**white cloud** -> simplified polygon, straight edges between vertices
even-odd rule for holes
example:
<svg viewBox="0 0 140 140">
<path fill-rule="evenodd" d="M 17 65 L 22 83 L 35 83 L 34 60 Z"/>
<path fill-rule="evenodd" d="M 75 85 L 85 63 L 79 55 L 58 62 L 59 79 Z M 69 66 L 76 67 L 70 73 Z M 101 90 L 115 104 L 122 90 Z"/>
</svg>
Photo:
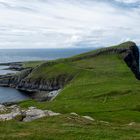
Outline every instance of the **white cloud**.
<svg viewBox="0 0 140 140">
<path fill-rule="evenodd" d="M 113 44 L 118 43 L 128 38 L 137 42 L 140 43 L 140 39 L 138 37 L 140 34 L 139 23 L 140 25 L 140 12 L 139 8 L 133 8 L 130 10 L 131 7 L 127 8 L 123 8 L 115 5 L 115 3 L 105 0 L 99 1 L 95 0 L 93 1 L 89 0 L 83 1 L 85 0 L 68 0 L 70 1 L 64 0 L 8 0 L 0 0 L 0 48 L 17 48 L 34 48 L 65 47 L 81 46 L 84 47 L 88 46 L 95 47 L 105 46 Z M 135 3 L 140 1 L 138 0 L 114 0 L 118 2 L 129 3 Z"/>
<path fill-rule="evenodd" d="M 140 2 L 140 0 L 117 0 L 115 1 L 120 2 L 130 4 Z"/>
</svg>

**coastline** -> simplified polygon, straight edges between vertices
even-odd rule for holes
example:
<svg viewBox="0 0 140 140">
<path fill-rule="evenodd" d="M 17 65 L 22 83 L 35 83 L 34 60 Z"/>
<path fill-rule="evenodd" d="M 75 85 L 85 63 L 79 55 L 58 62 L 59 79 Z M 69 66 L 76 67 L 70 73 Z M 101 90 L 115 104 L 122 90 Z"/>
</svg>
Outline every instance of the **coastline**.
<svg viewBox="0 0 140 140">
<path fill-rule="evenodd" d="M 1 62 L 0 66 L 9 66 L 6 70 L 18 71 L 15 73 L 9 73 L 4 75 L 0 75 L 0 82 L 1 80 L 0 85 L 1 87 L 5 87 L 9 88 L 7 87 L 13 88 L 22 92 L 25 94 L 27 94 L 30 98 L 41 102 L 44 101 L 50 101 L 54 99 L 54 97 L 55 97 L 59 94 L 60 90 L 61 89 L 55 90 L 42 90 L 44 91 L 37 89 L 28 89 L 21 87 L 23 88 L 18 87 L 16 84 L 26 77 L 30 74 L 33 69 L 34 68 L 28 67 L 30 68 L 24 68 L 23 65 L 24 62 L 13 62 L 9 63 L 5 63 L 3 65 Z M 14 104 L 20 102 L 18 101 L 16 102 L 6 102 L 2 104 L 6 105 L 4 104 L 9 105 Z M 12 82 L 15 78 L 16 80 L 13 82 Z M 19 81 L 16 83 L 17 79 Z"/>
<path fill-rule="evenodd" d="M 92 55 L 87 53 L 84 54 L 80 56 L 63 59 L 59 59 L 52 61 L 43 61 L 17 62 L 5 63 L 3 64 L 9 66 L 9 69 L 18 71 L 18 73 L 12 74 L 8 74 L 0 76 L 0 86 L 15 88 L 17 90 L 24 92 L 30 96 L 30 97 L 40 101 L 46 101 L 50 100 L 57 95 L 58 95 L 59 91 L 74 78 L 77 74 L 77 69 L 73 69 L 73 67 L 69 66 L 68 63 L 89 58 L 92 57 L 96 57 L 99 55 L 103 55 L 107 54 L 108 55 L 115 54 L 119 54 L 125 62 L 127 65 L 135 75 L 138 80 L 140 77 L 138 59 L 139 57 L 138 48 L 135 43 L 131 42 L 127 42 L 131 44 L 129 45 L 122 44 L 116 48 L 117 47 L 112 47 L 100 49 L 96 51 Z M 57 67 L 58 71 L 57 73 L 56 69 Z M 59 70 L 60 68 L 60 72 L 59 74 Z M 52 92 L 52 97 L 51 95 Z"/>
</svg>

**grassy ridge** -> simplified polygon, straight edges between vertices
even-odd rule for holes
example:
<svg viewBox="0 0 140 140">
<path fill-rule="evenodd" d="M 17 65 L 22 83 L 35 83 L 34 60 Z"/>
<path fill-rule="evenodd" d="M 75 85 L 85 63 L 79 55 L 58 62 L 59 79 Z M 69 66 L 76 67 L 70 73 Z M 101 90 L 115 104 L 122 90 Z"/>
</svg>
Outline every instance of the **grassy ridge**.
<svg viewBox="0 0 140 140">
<path fill-rule="evenodd" d="M 39 66 L 45 62 L 46 61 L 29 61 L 21 63 L 23 64 L 22 67 L 25 68 L 30 68 L 30 67 L 34 68 L 38 66 Z"/>
<path fill-rule="evenodd" d="M 140 113 L 138 109 L 136 109 L 140 104 L 140 93 L 139 95 L 140 89 L 139 82 L 131 71 L 120 57 L 119 55 L 101 55 L 96 57 L 78 61 L 74 62 L 66 63 L 71 67 L 77 71 L 78 69 L 78 72 L 74 79 L 66 86 L 60 94 L 53 102 L 48 102 L 42 104 L 44 105 L 38 107 L 50 109 L 58 112 L 65 113 L 74 112 L 78 113 L 82 115 L 89 115 L 95 118 L 118 123 L 128 123 L 132 121 L 140 122 Z M 23 107 L 28 106 L 28 102 L 24 102 L 22 105 Z M 68 72 L 62 67 L 61 72 Z M 57 72 L 57 68 L 55 66 L 55 72 Z M 39 105 L 36 103 L 33 105 Z M 58 72 L 60 72 L 60 68 Z M 65 66 L 65 64 L 62 65 Z"/>
<path fill-rule="evenodd" d="M 48 102 L 44 103 L 41 107 L 47 109 L 51 109 L 58 112 L 65 113 L 75 112 L 81 114 L 85 115 L 89 115 L 95 118 L 99 118 L 106 121 L 126 123 L 133 121 L 140 122 L 140 114 L 139 110 L 140 102 L 140 84 L 139 80 L 137 80 L 132 72 L 119 54 L 101 54 L 94 57 L 87 57 L 84 59 L 75 59 L 75 61 L 70 61 L 73 59 L 79 57 L 81 58 L 87 56 L 91 56 L 97 52 L 97 50 L 83 54 L 67 59 L 58 60 L 53 62 L 43 64 L 34 71 L 29 77 L 31 79 L 35 79 L 40 78 L 49 79 L 56 77 L 61 74 L 72 75 L 74 76 L 73 80 L 66 86 L 64 88 L 58 97 L 52 102 Z M 128 48 L 134 45 L 132 42 L 128 42 L 118 46 L 118 48 Z M 28 106 L 28 102 L 26 102 L 21 106 Z M 110 48 L 117 48 L 117 46 L 114 46 Z"/>
</svg>

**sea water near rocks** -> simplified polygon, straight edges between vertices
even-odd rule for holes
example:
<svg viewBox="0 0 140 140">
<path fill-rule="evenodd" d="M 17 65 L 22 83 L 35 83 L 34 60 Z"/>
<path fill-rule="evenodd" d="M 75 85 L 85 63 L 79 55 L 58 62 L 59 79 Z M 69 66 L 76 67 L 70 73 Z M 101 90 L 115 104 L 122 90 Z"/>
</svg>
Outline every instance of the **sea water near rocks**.
<svg viewBox="0 0 140 140">
<path fill-rule="evenodd" d="M 93 49 L 89 48 L 85 49 L 80 49 L 76 48 L 78 49 L 4 49 L 6 50 L 2 49 L 0 51 L 0 63 L 15 62 L 27 61 L 44 60 L 51 60 L 60 58 L 64 58 L 72 56 L 78 54 L 83 53 L 94 49 L 92 48 Z M 15 89 L 4 87 L 0 87 L 0 103 L 11 102 L 15 102 L 28 99 L 29 97 L 25 94 L 24 93 L 19 91 Z M 0 75 L 3 75 L 9 73 L 15 73 L 15 71 L 7 70 L 6 71 L 7 66 L 0 66 Z"/>
</svg>

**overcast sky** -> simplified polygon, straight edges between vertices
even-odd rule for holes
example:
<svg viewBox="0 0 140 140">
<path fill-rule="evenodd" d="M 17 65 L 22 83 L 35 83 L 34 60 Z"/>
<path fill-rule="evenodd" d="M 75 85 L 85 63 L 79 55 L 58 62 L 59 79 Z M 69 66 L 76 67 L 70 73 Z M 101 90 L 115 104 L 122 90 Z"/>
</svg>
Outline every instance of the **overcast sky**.
<svg viewBox="0 0 140 140">
<path fill-rule="evenodd" d="M 134 41 L 138 44 L 140 44 L 140 0 L 0 0 L 0 48 L 57 48 L 80 47 L 99 47 L 111 45 L 125 41 L 130 40 Z"/>
</svg>

